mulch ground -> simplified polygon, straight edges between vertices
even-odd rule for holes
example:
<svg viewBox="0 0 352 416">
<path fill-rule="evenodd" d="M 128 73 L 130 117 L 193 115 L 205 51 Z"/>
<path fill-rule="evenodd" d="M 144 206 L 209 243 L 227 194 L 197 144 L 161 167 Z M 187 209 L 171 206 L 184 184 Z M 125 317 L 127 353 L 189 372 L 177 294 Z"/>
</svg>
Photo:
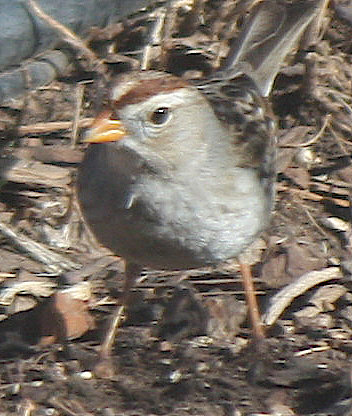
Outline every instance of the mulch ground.
<svg viewBox="0 0 352 416">
<path fill-rule="evenodd" d="M 211 0 L 179 4 L 173 12 L 154 8 L 105 30 L 93 31 L 88 43 L 98 59 L 87 58 L 79 48 L 72 51 L 75 58 L 67 76 L 0 109 L 1 158 L 0 217 L 0 415 L 232 415 L 268 414 L 277 415 L 352 415 L 351 373 L 352 335 L 351 227 L 352 75 L 352 4 L 338 2 L 328 5 L 316 27 L 278 75 L 271 99 L 279 124 L 277 201 L 270 228 L 245 256 L 252 266 L 264 321 L 268 326 L 266 339 L 260 343 L 253 343 L 247 319 L 243 291 L 236 261 L 229 262 L 216 268 L 170 273 L 146 269 L 134 290 L 132 304 L 116 340 L 112 362 L 115 374 L 109 379 L 98 378 L 95 371 L 99 341 L 120 298 L 123 282 L 123 262 L 97 244 L 81 220 L 74 194 L 75 175 L 85 147 L 79 142 L 104 98 L 104 85 L 118 73 L 136 68 L 143 62 L 150 68 L 162 69 L 190 78 L 206 75 L 226 53 L 229 42 L 241 25 L 245 1 Z"/>
</svg>

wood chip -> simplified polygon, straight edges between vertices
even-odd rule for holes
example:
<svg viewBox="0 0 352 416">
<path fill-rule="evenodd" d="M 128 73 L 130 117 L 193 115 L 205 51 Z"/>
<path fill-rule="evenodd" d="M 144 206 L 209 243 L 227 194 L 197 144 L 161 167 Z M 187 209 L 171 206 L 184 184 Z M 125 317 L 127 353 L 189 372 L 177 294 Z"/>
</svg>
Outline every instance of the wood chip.
<svg viewBox="0 0 352 416">
<path fill-rule="evenodd" d="M 5 306 L 9 306 L 13 302 L 15 297 L 19 294 L 28 294 L 32 295 L 36 297 L 48 297 L 53 293 L 54 289 L 57 285 L 55 281 L 51 281 L 47 279 L 48 280 L 42 281 L 21 281 L 23 282 L 14 281 L 10 283 L 6 287 L 1 290 L 0 297 L 0 305 Z"/>
<path fill-rule="evenodd" d="M 6 180 L 19 183 L 39 185 L 47 187 L 60 188 L 66 188 L 72 181 L 71 175 L 68 169 L 57 166 L 46 164 L 36 161 L 9 159 L 4 158 L 0 160 L 0 172 L 5 172 L 2 177 Z"/>
<path fill-rule="evenodd" d="M 8 225 L 0 222 L 0 232 L 14 243 L 18 247 L 24 251 L 27 252 L 30 257 L 44 264 L 45 268 L 48 272 L 60 274 L 62 271 L 67 270 L 78 269 L 81 265 L 72 261 L 67 257 L 59 254 L 47 248 L 43 245 L 16 231 Z"/>
<path fill-rule="evenodd" d="M 81 300 L 72 297 L 70 293 L 56 292 L 53 296 L 46 304 L 41 307 L 36 316 L 38 320 L 36 323 L 41 334 L 40 345 L 47 345 L 56 342 L 62 342 L 68 340 L 75 339 L 81 336 L 86 332 L 95 327 L 94 321 L 88 311 L 88 304 Z"/>
<path fill-rule="evenodd" d="M 310 299 L 308 302 L 320 309 L 321 312 L 330 311 L 336 310 L 334 303 L 344 295 L 347 293 L 347 288 L 341 285 L 336 284 L 332 285 L 325 285 L 317 290 Z"/>
</svg>

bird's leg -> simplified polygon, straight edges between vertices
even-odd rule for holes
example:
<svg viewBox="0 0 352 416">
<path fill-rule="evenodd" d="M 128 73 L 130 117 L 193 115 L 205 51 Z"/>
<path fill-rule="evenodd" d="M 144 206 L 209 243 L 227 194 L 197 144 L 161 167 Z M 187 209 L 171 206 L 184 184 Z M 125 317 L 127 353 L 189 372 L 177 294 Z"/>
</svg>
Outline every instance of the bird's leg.
<svg viewBox="0 0 352 416">
<path fill-rule="evenodd" d="M 249 265 L 240 261 L 239 263 L 240 269 L 242 276 L 245 293 L 247 303 L 248 307 L 250 320 L 252 327 L 254 337 L 256 341 L 262 340 L 265 336 L 264 329 L 262 324 L 255 292 L 251 270 Z"/>
<path fill-rule="evenodd" d="M 98 363 L 100 375 L 101 374 L 105 375 L 108 368 L 105 363 L 110 362 L 112 349 L 117 333 L 118 329 L 121 324 L 122 318 L 128 304 L 130 297 L 130 291 L 139 275 L 142 269 L 139 265 L 132 263 L 125 262 L 125 276 L 122 301 L 122 304 L 116 308 L 110 323 L 108 330 L 102 343 L 99 356 L 100 356 L 99 365 Z"/>
</svg>

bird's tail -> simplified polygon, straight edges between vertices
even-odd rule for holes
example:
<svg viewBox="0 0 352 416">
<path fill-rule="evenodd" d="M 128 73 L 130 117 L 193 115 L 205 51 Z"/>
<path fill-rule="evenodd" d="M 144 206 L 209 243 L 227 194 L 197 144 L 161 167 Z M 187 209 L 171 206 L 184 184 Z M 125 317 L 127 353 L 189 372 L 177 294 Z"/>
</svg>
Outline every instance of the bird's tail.
<svg viewBox="0 0 352 416">
<path fill-rule="evenodd" d="M 229 54 L 222 69 L 244 73 L 252 78 L 263 96 L 268 96 L 271 90 L 273 83 L 282 63 L 282 62 L 295 45 L 307 27 L 318 14 L 323 4 L 324 0 L 314 0 L 296 1 L 291 4 L 283 4 L 276 0 L 265 0 L 255 6 L 239 37 L 231 46 Z"/>
</svg>

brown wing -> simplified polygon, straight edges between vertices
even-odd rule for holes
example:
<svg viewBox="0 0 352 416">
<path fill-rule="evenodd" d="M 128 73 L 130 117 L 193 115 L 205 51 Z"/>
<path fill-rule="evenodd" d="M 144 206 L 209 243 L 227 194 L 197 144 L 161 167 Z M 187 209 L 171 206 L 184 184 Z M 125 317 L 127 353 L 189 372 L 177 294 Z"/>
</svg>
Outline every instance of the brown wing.
<svg viewBox="0 0 352 416">
<path fill-rule="evenodd" d="M 232 79 L 225 79 L 221 76 L 215 77 L 207 82 L 202 82 L 198 87 L 211 104 L 218 118 L 229 126 L 230 134 L 234 141 L 235 147 L 241 157 L 237 166 L 254 168 L 258 170 L 259 175 L 269 188 L 274 181 L 276 173 L 275 168 L 276 144 L 276 121 L 268 101 L 262 97 L 253 81 L 246 75 L 241 74 Z"/>
</svg>

